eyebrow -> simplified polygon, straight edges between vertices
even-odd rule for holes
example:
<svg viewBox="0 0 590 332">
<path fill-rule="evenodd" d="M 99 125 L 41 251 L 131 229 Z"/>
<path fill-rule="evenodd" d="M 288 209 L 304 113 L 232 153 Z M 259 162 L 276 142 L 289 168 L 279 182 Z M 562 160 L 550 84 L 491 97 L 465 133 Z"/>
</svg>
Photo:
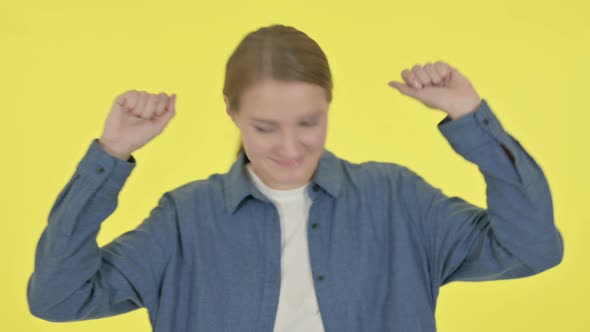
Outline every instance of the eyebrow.
<svg viewBox="0 0 590 332">
<path fill-rule="evenodd" d="M 274 125 L 279 124 L 276 121 L 264 119 L 262 118 L 252 118 L 251 120 L 255 122 L 271 124 L 272 125 Z M 322 111 L 320 110 L 313 113 L 311 113 L 302 117 L 301 119 L 305 119 L 314 118 L 320 116 Z"/>
</svg>

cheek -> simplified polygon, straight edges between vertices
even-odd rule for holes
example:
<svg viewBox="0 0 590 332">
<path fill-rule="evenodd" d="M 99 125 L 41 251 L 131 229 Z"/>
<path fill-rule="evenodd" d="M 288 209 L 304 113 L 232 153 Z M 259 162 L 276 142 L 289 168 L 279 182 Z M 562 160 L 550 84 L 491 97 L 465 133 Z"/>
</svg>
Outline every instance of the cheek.
<svg viewBox="0 0 590 332">
<path fill-rule="evenodd" d="M 306 134 L 303 139 L 306 145 L 314 148 L 318 148 L 323 146 L 325 142 L 326 136 L 326 130 L 322 128 L 318 129 Z"/>
<path fill-rule="evenodd" d="M 257 134 L 253 133 L 242 134 L 242 140 L 244 145 L 252 155 L 258 155 L 265 154 L 268 150 L 272 148 L 272 140 Z"/>
<path fill-rule="evenodd" d="M 314 128 L 313 130 L 302 128 L 298 135 L 298 140 L 301 148 L 307 150 L 308 152 L 315 151 L 322 149 L 325 143 L 326 131 L 321 128 Z"/>
<path fill-rule="evenodd" d="M 255 132 L 242 133 L 242 140 L 251 155 L 266 155 L 273 152 L 275 149 L 279 148 L 280 144 L 277 137 L 273 134 L 261 135 Z M 313 130 L 303 129 L 298 134 L 298 141 L 306 147 L 310 149 L 319 149 L 323 148 L 326 138 L 326 127 L 316 128 Z"/>
</svg>

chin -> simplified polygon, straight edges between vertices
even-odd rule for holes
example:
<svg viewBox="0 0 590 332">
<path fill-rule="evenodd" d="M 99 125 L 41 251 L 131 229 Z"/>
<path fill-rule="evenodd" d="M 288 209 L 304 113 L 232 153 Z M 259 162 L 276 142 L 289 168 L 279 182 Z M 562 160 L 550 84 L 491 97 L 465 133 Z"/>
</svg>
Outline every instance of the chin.
<svg viewBox="0 0 590 332">
<path fill-rule="evenodd" d="M 269 163 L 271 166 L 269 170 L 269 174 L 274 174 L 274 182 L 282 187 L 289 187 L 293 188 L 302 186 L 310 180 L 311 176 L 311 172 L 310 172 L 307 158 L 304 158 L 303 161 L 295 165 L 289 165 L 287 166 L 281 165 L 274 160 L 271 159 Z"/>
</svg>

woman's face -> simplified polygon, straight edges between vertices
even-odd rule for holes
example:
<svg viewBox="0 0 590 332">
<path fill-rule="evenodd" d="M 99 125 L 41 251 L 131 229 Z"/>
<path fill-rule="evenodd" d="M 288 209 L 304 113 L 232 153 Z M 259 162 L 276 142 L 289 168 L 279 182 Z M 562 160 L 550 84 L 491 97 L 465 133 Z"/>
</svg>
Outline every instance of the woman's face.
<svg viewBox="0 0 590 332">
<path fill-rule="evenodd" d="M 243 92 L 240 99 L 240 109 L 236 112 L 227 108 L 227 98 L 225 99 L 227 112 L 240 130 L 245 152 L 251 162 L 250 167 L 265 184 L 273 189 L 286 190 L 302 186 L 309 182 L 313 175 L 324 150 L 326 136 L 328 104 L 324 90 L 321 86 L 304 82 L 269 80 L 257 81 Z"/>
</svg>

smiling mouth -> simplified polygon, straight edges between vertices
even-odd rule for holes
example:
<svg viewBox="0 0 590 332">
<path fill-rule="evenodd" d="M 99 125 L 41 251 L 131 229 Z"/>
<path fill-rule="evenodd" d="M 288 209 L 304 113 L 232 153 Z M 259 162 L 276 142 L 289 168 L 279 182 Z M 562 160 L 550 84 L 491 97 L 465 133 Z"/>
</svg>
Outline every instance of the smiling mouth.
<svg viewBox="0 0 590 332">
<path fill-rule="evenodd" d="M 300 165 L 302 161 L 302 158 L 295 160 L 281 161 L 273 160 L 275 163 L 282 167 L 287 168 L 292 168 L 296 167 Z"/>
</svg>

